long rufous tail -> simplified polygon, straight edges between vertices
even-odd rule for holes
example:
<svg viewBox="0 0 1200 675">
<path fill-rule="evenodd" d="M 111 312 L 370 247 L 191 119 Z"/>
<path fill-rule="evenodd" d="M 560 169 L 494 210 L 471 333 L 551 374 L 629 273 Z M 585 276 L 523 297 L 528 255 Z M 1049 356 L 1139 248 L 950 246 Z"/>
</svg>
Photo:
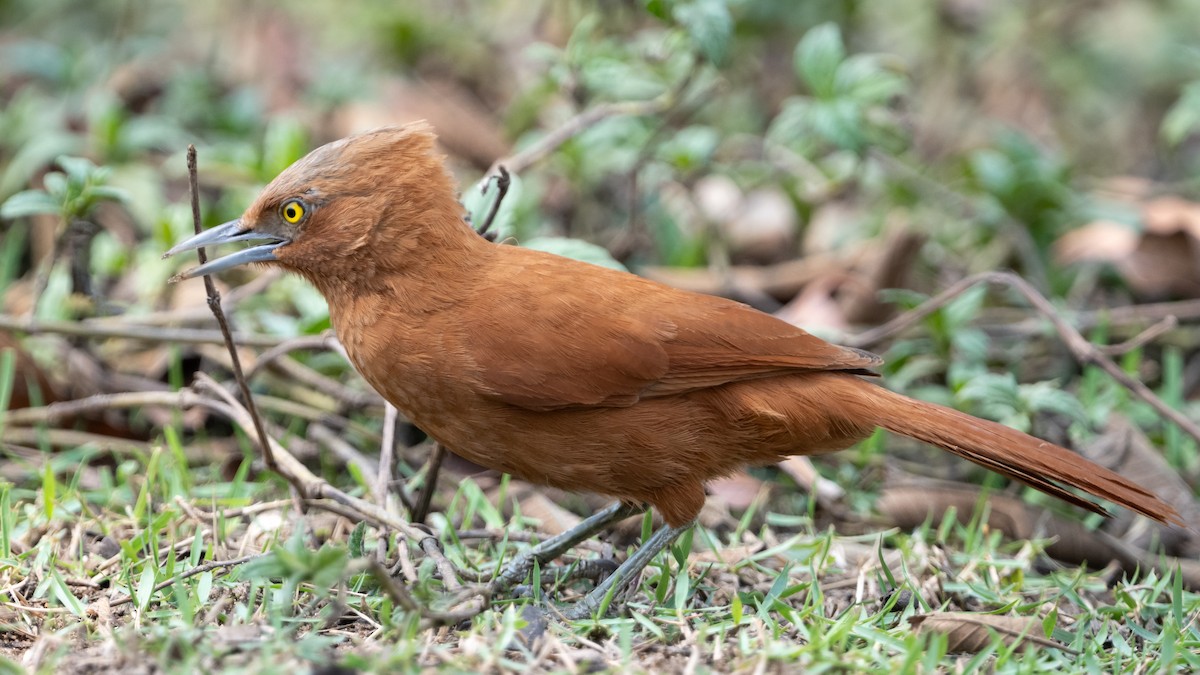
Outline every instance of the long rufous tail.
<svg viewBox="0 0 1200 675">
<path fill-rule="evenodd" d="M 1068 486 L 1135 511 L 1157 521 L 1186 527 L 1176 509 L 1131 481 L 1073 452 L 998 423 L 980 419 L 947 407 L 912 399 L 854 377 L 860 385 L 855 387 L 860 395 L 869 392 L 876 425 L 892 432 L 926 442 L 1051 495 L 1094 512 L 1109 515 L 1101 505 L 1067 490 Z"/>
</svg>

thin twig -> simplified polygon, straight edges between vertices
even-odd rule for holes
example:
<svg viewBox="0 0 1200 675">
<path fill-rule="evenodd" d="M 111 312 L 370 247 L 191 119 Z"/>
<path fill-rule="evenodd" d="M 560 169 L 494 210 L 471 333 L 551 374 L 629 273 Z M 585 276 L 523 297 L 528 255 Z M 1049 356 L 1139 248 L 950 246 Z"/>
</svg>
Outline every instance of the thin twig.
<svg viewBox="0 0 1200 675">
<path fill-rule="evenodd" d="M 435 537 L 426 537 L 420 541 L 421 547 L 429 558 L 433 561 L 441 579 L 448 590 L 457 591 L 461 589 L 462 585 L 458 578 L 454 565 L 447 559 L 442 550 L 440 542 Z"/>
<path fill-rule="evenodd" d="M 986 283 L 992 280 L 994 272 L 986 272 L 965 278 L 953 284 L 932 298 L 880 326 L 840 340 L 846 346 L 863 349 L 867 349 L 892 337 L 917 324 L 967 291 L 981 283 Z"/>
<path fill-rule="evenodd" d="M 85 445 L 93 445 L 115 453 L 147 453 L 152 449 L 149 443 L 69 429 L 5 426 L 0 437 L 4 443 L 22 446 L 39 447 L 44 443 L 52 447 L 77 447 Z M 49 460 L 54 455 L 44 455 L 45 460 Z"/>
<path fill-rule="evenodd" d="M 882 326 L 844 341 L 848 345 L 861 348 L 873 345 L 914 325 L 970 288 L 981 283 L 1005 285 L 1020 292 L 1037 312 L 1050 322 L 1056 332 L 1080 364 L 1097 366 L 1193 438 L 1200 442 L 1200 427 L 1182 413 L 1168 405 L 1143 383 L 1130 376 L 1097 346 L 1092 344 L 1064 319 L 1049 301 L 1030 284 L 1017 275 L 1007 272 L 986 272 L 963 279 L 928 301 Z"/>
<path fill-rule="evenodd" d="M 308 428 L 308 435 L 315 441 L 328 449 L 342 461 L 347 464 L 355 464 L 364 477 L 374 475 L 378 472 L 378 463 L 359 452 L 353 445 L 344 440 L 341 436 L 323 424 L 311 424 Z"/>
<path fill-rule="evenodd" d="M 378 468 L 373 490 L 375 500 L 382 507 L 390 510 L 388 498 L 393 468 L 395 452 L 396 429 L 398 418 L 397 409 L 390 403 L 386 403 Z"/>
<path fill-rule="evenodd" d="M 373 522 L 380 526 L 392 529 L 417 541 L 429 536 L 426 531 L 399 518 L 371 502 L 354 497 L 331 485 L 315 475 L 274 439 L 268 438 L 280 468 L 280 473 L 297 487 L 304 498 L 328 498 L 354 510 L 356 518 Z M 253 426 L 245 407 L 214 380 L 202 372 L 198 372 L 194 386 L 201 391 L 210 391 L 227 403 L 233 410 L 232 421 L 248 432 Z"/>
<path fill-rule="evenodd" d="M 212 314 L 206 306 L 189 305 L 173 309 L 139 314 L 134 317 L 138 325 L 149 327 L 158 326 L 180 326 L 195 322 L 206 322 Z M 228 291 L 223 298 L 223 305 L 227 312 L 246 298 L 256 296 L 283 274 L 282 269 L 270 268 Z M 87 323 L 99 325 L 127 325 L 132 318 L 126 314 L 90 318 Z M 216 334 L 216 343 L 222 342 L 220 336 Z"/>
<path fill-rule="evenodd" d="M 228 413 L 229 408 L 216 399 L 201 396 L 188 388 L 177 391 L 148 391 L 93 395 L 83 398 L 58 402 L 44 406 L 11 410 L 0 413 L 4 425 L 29 425 L 43 423 L 53 423 L 93 411 L 150 407 L 187 408 L 202 406 L 224 414 Z"/>
<path fill-rule="evenodd" d="M 468 607 L 457 611 L 444 611 L 436 610 L 420 605 L 404 586 L 396 583 L 387 570 L 378 561 L 368 558 L 359 563 L 366 571 L 370 572 L 394 604 L 410 612 L 418 614 L 424 618 L 440 624 L 456 624 L 476 616 L 487 604 L 487 587 L 469 589 L 469 596 L 476 596 L 479 601 Z"/>
<path fill-rule="evenodd" d="M 503 165 L 498 165 L 497 170 L 498 174 L 496 176 L 497 195 L 484 221 L 478 231 L 479 235 L 492 240 L 488 233 L 494 222 L 498 214 L 501 205 L 506 196 L 511 183 L 511 176 L 507 168 Z M 482 188 L 483 192 L 486 193 L 486 188 L 490 184 L 492 176 L 489 176 L 485 181 Z"/>
<path fill-rule="evenodd" d="M 445 454 L 445 448 L 439 442 L 435 442 L 427 463 L 427 468 L 422 486 L 410 512 L 410 520 L 415 523 L 423 523 L 428 515 L 430 510 L 433 494 L 435 490 Z"/>
<path fill-rule="evenodd" d="M 218 323 L 231 359 L 233 372 L 257 437 L 266 467 L 273 473 L 279 473 L 267 433 L 257 410 L 241 366 L 240 359 L 225 316 L 220 305 L 220 295 L 216 289 L 211 275 L 203 275 L 209 305 Z M 199 197 L 197 159 L 195 145 L 188 145 L 187 164 L 191 197 L 191 207 L 195 234 L 200 235 L 202 231 Z M 207 256 L 204 247 L 198 247 L 197 252 L 200 265 L 207 263 Z"/>
<path fill-rule="evenodd" d="M 248 379 L 253 379 L 256 374 L 274 361 L 295 351 L 324 349 L 336 351 L 345 357 L 346 352 L 335 336 L 327 332 L 321 335 L 301 336 L 289 339 L 259 354 L 253 367 L 245 373 Z"/>
<path fill-rule="evenodd" d="M 0 313 L 0 330 L 32 334 L 53 334 L 100 339 L 123 338 L 158 343 L 168 342 L 186 344 L 223 344 L 225 338 L 219 330 L 168 328 L 132 324 L 114 325 L 97 321 L 33 321 Z M 234 336 L 238 344 L 254 347 L 273 347 L 284 342 L 285 338 L 256 334 L 239 334 Z"/>
<path fill-rule="evenodd" d="M 600 104 L 581 112 L 516 154 L 496 161 L 485 175 L 487 180 L 499 171 L 499 167 L 503 166 L 513 174 L 520 174 L 527 168 L 541 160 L 567 141 L 598 123 L 610 117 L 623 116 L 640 116 L 653 115 L 669 109 L 676 104 L 682 91 L 690 82 L 690 74 L 680 85 L 653 99 L 638 101 L 625 101 Z"/>
<path fill-rule="evenodd" d="M 1096 347 L 1099 351 L 1107 356 L 1114 357 L 1120 356 L 1139 348 L 1177 327 L 1179 322 L 1174 315 L 1169 315 L 1138 334 L 1123 342 L 1113 345 Z"/>
</svg>

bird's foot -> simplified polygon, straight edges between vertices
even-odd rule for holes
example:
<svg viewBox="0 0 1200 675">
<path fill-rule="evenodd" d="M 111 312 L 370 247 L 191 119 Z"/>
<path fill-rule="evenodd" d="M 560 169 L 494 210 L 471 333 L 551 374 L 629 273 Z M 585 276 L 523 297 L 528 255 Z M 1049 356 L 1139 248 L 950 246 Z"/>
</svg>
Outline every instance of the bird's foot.
<svg viewBox="0 0 1200 675">
<path fill-rule="evenodd" d="M 536 565 L 543 565 L 559 557 L 580 542 L 592 536 L 600 530 L 623 519 L 642 512 L 644 508 L 628 506 L 620 502 L 616 502 L 582 521 L 572 528 L 558 535 L 539 543 L 511 561 L 492 581 L 490 587 L 494 594 L 505 591 L 524 580 Z"/>
</svg>

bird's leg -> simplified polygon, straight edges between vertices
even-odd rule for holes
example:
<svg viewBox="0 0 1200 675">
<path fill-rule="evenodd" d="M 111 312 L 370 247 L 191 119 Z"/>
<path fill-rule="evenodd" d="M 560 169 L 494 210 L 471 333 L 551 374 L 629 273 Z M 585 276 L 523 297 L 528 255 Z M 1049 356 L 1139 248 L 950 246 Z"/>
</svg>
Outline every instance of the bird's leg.
<svg viewBox="0 0 1200 675">
<path fill-rule="evenodd" d="M 619 592 L 638 579 L 642 570 L 659 553 L 670 545 L 678 536 L 692 527 L 692 523 L 679 527 L 664 525 L 657 531 L 612 574 L 598 585 L 582 599 L 562 612 L 565 618 L 571 620 L 580 620 L 590 618 L 595 614 L 609 594 Z"/>
<path fill-rule="evenodd" d="M 492 582 L 491 586 L 494 592 L 505 589 L 523 580 L 532 569 L 535 563 L 542 565 L 560 556 L 572 547 L 610 525 L 624 519 L 645 512 L 645 506 L 633 506 L 620 502 L 615 502 L 585 519 L 572 528 L 536 545 L 523 554 L 512 560 Z"/>
</svg>

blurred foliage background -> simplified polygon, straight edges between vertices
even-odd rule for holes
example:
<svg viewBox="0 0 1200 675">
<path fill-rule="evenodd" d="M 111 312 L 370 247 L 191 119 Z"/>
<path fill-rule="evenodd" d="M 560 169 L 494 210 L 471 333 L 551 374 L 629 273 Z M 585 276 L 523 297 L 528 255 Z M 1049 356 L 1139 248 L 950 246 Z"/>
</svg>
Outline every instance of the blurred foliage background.
<svg viewBox="0 0 1200 675">
<path fill-rule="evenodd" d="M 735 297 L 833 339 L 850 339 L 975 272 L 1015 269 L 1097 343 L 1127 339 L 1169 313 L 1180 320 L 1119 354 L 1121 364 L 1174 406 L 1195 414 L 1200 272 L 1200 1 L 1078 0 L 1063 2 L 960 0 L 510 0 L 241 2 L 0 0 L 0 321 L 0 347 L 18 347 L 12 408 L 111 392 L 176 390 L 229 361 L 218 345 L 118 339 L 122 332 L 212 326 L 200 283 L 167 284 L 187 262 L 160 254 L 192 231 L 184 156 L 188 143 L 198 147 L 204 225 L 236 218 L 264 184 L 314 146 L 370 127 L 428 119 L 461 181 L 465 207 L 478 222 L 495 197 L 479 190 L 498 161 L 515 169 L 497 221 L 502 239 L 632 270 L 681 287 Z M 1080 441 L 1127 415 L 1164 450 L 1173 486 L 1200 473 L 1195 443 L 1108 377 L 1080 365 L 1018 299 L 979 288 L 962 295 L 906 335 L 871 348 L 886 352 L 888 385 L 1057 439 Z M 145 462 L 126 458 L 80 480 L 100 437 L 171 448 L 181 458 L 159 501 L 203 495 L 235 499 L 285 494 L 281 484 L 244 484 L 255 455 L 249 443 L 179 445 L 181 435 L 227 437 L 231 430 L 194 409 L 185 415 L 147 407 L 65 422 L 93 434 L 87 444 L 42 435 L 24 445 L 70 448 L 44 471 L 6 434 L 4 479 L 25 509 L 42 494 L 46 531 L 66 527 L 53 520 L 54 475 L 66 475 L 79 512 L 128 513 Z M 340 432 L 357 447 L 377 448 L 381 409 L 339 355 L 320 350 L 295 355 L 286 372 L 259 372 L 252 382 L 276 430 L 304 460 L 345 482 L 347 462 L 315 451 L 309 422 L 338 414 Z M 220 279 L 238 326 L 257 348 L 330 328 L 322 297 L 298 279 L 238 269 Z M 876 437 L 849 460 L 823 466 L 845 487 L 866 484 L 882 443 Z M 813 507 L 793 491 L 771 507 L 804 515 Z M 151 511 L 139 495 L 129 528 L 147 527 Z M 416 477 L 423 453 L 402 456 L 401 479 Z M 872 508 L 872 497 L 854 491 L 845 499 L 856 513 Z M 131 545 L 129 569 L 144 565 Z M 353 470 L 360 494 L 369 480 Z"/>
<path fill-rule="evenodd" d="M 165 284 L 182 263 L 158 256 L 191 230 L 183 157 L 188 142 L 199 146 L 205 225 L 235 218 L 261 186 L 314 145 L 374 126 L 427 118 L 436 127 L 477 219 L 492 201 L 474 187 L 494 163 L 540 147 L 534 162 L 524 162 L 499 216 L 502 237 L 605 264 L 622 263 L 647 276 L 693 289 L 730 295 L 834 338 L 883 320 L 973 271 L 1011 268 L 1072 310 L 1194 297 L 1200 290 L 1196 193 L 1200 122 L 1200 5 L 1194 2 L 989 3 L 976 0 L 861 2 L 758 0 L 451 2 L 156 3 L 5 0 L 0 5 L 0 211 L 4 228 L 0 276 L 5 314 L 42 320 L 129 319 L 195 306 L 197 287 Z M 893 344 L 888 367 L 896 386 L 933 384 L 927 394 L 944 400 L 996 363 L 1034 380 L 1073 372 L 1042 349 L 1008 343 L 1003 354 L 969 323 L 986 303 L 977 295 L 954 315 L 938 313 L 927 338 Z M 320 296 L 296 279 L 287 279 L 238 304 L 241 325 L 282 337 L 322 331 L 329 326 Z M 1021 395 L 1015 380 L 991 378 L 960 395 L 960 403 Z M 1181 395 L 1200 383 L 1200 366 L 1190 361 Z M 146 364 L 117 361 L 105 367 L 144 374 Z M 193 312 L 173 323 L 207 322 Z"/>
<path fill-rule="evenodd" d="M 546 234 L 587 238 L 630 264 L 702 265 L 772 261 L 839 250 L 901 228 L 929 237 L 912 261 L 911 277 L 927 288 L 973 270 L 1012 266 L 1050 292 L 1067 293 L 1087 274 L 1055 263 L 1052 244 L 1069 231 L 1099 220 L 1142 231 L 1141 201 L 1166 192 L 1186 197 L 1194 192 L 1200 115 L 1200 15 L 1194 2 L 991 3 L 967 0 L 878 3 L 722 0 L 468 3 L 362 2 L 349 9 L 339 3 L 84 3 L 7 0 L 0 5 L 0 200 L 29 188 L 50 190 L 68 220 L 91 216 L 100 226 L 90 251 L 96 291 L 114 306 L 61 310 L 64 283 L 54 281 L 39 311 L 60 316 L 144 311 L 164 301 L 157 282 L 175 265 L 151 259 L 189 228 L 181 198 L 182 150 L 190 141 L 200 146 L 208 224 L 235 217 L 254 191 L 313 145 L 371 126 L 427 118 L 436 125 L 468 186 L 491 164 L 564 124 L 573 115 L 609 102 L 661 100 L 649 115 L 612 115 L 572 138 L 524 176 L 511 201 L 510 233 L 520 240 Z M 106 169 L 102 182 L 124 194 L 116 209 L 88 196 L 71 204 L 44 179 L 59 155 L 86 157 Z M 31 248 L 9 270 L 10 279 L 43 262 L 53 233 L 13 218 L 48 206 L 22 199 L 8 204 L 6 230 L 21 229 Z M 128 273 L 143 279 L 133 297 L 105 293 Z M 1089 277 L 1081 303 L 1099 291 L 1123 293 L 1120 282 L 1096 288 Z M 1151 288 L 1152 295 L 1169 295 L 1178 288 Z"/>
</svg>

